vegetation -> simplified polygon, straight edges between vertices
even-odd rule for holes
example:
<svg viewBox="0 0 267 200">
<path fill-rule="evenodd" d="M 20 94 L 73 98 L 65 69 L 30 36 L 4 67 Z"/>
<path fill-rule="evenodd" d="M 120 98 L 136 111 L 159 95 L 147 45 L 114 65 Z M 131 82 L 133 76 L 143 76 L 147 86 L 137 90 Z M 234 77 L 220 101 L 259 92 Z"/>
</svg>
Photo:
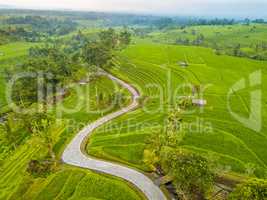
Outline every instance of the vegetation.
<svg viewBox="0 0 267 200">
<path fill-rule="evenodd" d="M 102 199 L 107 197 L 105 193 L 109 193 L 108 199 L 139 199 L 143 198 L 127 184 L 123 183 L 119 180 L 72 168 L 67 170 L 58 161 L 63 149 L 76 132 L 86 124 L 100 117 L 117 109 L 127 103 L 129 94 L 107 78 L 96 74 L 95 67 L 86 63 L 81 54 L 83 47 L 90 41 L 80 32 L 80 36 L 76 36 L 71 45 L 66 45 L 60 40 L 57 44 L 35 45 L 31 43 L 24 47 L 22 42 L 23 52 L 13 50 L 19 43 L 10 44 L 1 47 L 5 53 L 1 63 L 2 70 L 6 75 L 2 77 L 4 83 L 14 75 L 21 72 L 34 74 L 33 78 L 19 79 L 13 87 L 13 99 L 20 106 L 24 108 L 35 108 L 37 102 L 40 108 L 38 113 L 33 112 L 23 113 L 6 113 L 0 129 L 1 146 L 0 151 L 1 165 L 0 182 L 1 192 L 0 199 L 54 199 L 58 195 L 60 199 L 70 199 L 93 198 Z M 85 79 L 85 84 L 76 84 L 68 88 L 68 93 L 63 100 L 57 97 L 58 88 L 62 88 L 67 84 L 73 83 Z M 40 91 L 36 90 L 40 72 L 42 72 L 42 80 L 45 87 Z M 69 175 L 75 179 L 67 184 L 65 192 L 64 182 Z M 70 114 L 65 109 L 71 109 L 76 108 L 79 99 L 81 107 Z M 44 94 L 42 101 L 38 101 L 38 91 Z M 92 182 L 100 184 L 93 187 L 89 186 Z M 113 102 L 118 102 L 114 108 Z M 77 89 L 82 92 L 76 94 Z M 12 62 L 15 57 L 17 62 Z M 2 98 L 6 98 L 4 92 Z M 81 186 L 76 187 L 77 183 Z M 113 191 L 102 193 L 104 191 Z M 4 111 L 4 107 L 0 108 Z"/>
<path fill-rule="evenodd" d="M 67 34 L 75 30 L 77 26 L 77 24 L 71 20 L 67 19 L 60 20 L 56 18 L 49 18 L 37 16 L 32 16 L 14 16 L 1 20 L 4 26 L 0 28 L 0 44 L 8 43 L 8 42 L 16 40 L 21 41 L 34 42 L 43 41 L 49 37 L 54 35 L 58 36 Z"/>
<path fill-rule="evenodd" d="M 30 58 L 23 63 L 18 69 L 16 68 L 13 73 L 17 73 L 20 71 L 25 73 L 26 72 L 30 74 L 31 78 L 28 77 L 19 79 L 15 84 L 14 89 L 13 95 L 13 99 L 15 102 L 19 102 L 23 104 L 31 104 L 38 101 L 38 95 L 40 92 L 44 95 L 43 100 L 50 96 L 57 91 L 59 87 L 62 87 L 62 84 L 65 84 L 77 77 L 77 74 L 86 75 L 85 66 L 80 62 L 74 61 L 72 57 L 68 57 L 60 48 L 56 47 L 45 47 L 43 48 L 37 47 L 30 49 Z M 43 84 L 45 87 L 40 91 L 38 89 L 38 79 L 42 78 Z M 50 92 L 48 87 L 51 87 Z M 40 76 L 40 72 L 42 73 Z"/>
<path fill-rule="evenodd" d="M 163 168 L 174 180 L 173 182 L 176 188 L 177 192 L 182 199 L 206 199 L 208 193 L 211 189 L 213 185 L 214 177 L 208 160 L 196 154 L 180 150 L 175 151 L 168 149 L 164 149 L 161 154 L 161 161 Z"/>
<path fill-rule="evenodd" d="M 247 25 L 245 24 L 228 24 L 224 26 L 218 25 L 211 25 L 207 24 L 195 26 L 189 26 L 178 28 L 173 28 L 169 30 L 162 32 L 158 31 L 150 33 L 149 35 L 153 41 L 162 43 L 166 43 L 180 45 L 188 45 L 201 46 L 213 48 L 218 55 L 224 54 L 237 56 L 242 57 L 248 57 L 253 59 L 262 60 L 266 60 L 266 39 L 264 35 L 266 31 L 266 24 L 252 23 Z"/>
<path fill-rule="evenodd" d="M 225 56 L 218 56 L 208 49 L 193 47 L 182 47 L 167 45 L 160 45 L 148 43 L 140 43 L 132 46 L 121 53 L 121 56 L 119 61 L 120 65 L 111 70 L 114 74 L 139 86 L 141 93 L 145 99 L 144 104 L 142 108 L 119 118 L 106 125 L 109 127 L 114 127 L 110 131 L 103 133 L 104 127 L 97 130 L 90 140 L 88 147 L 90 154 L 99 156 L 110 159 L 109 152 L 102 150 L 111 145 L 120 147 L 127 145 L 127 151 L 140 151 L 140 148 L 136 148 L 137 144 L 146 144 L 147 139 L 154 134 L 158 134 L 159 130 L 163 130 L 165 120 L 169 112 L 167 103 L 174 101 L 178 96 L 191 95 L 191 91 L 181 89 L 180 93 L 176 96 L 172 96 L 173 91 L 168 92 L 167 88 L 171 88 L 184 82 L 191 84 L 198 85 L 213 84 L 204 92 L 204 97 L 208 103 L 206 108 L 193 107 L 194 111 L 192 114 L 182 114 L 183 122 L 188 125 L 193 124 L 191 130 L 190 127 L 184 128 L 185 135 L 181 144 L 185 148 L 202 153 L 212 153 L 217 157 L 223 168 L 228 169 L 242 173 L 246 173 L 246 163 L 252 163 L 255 167 L 254 173 L 264 175 L 265 161 L 264 153 L 266 140 L 264 127 L 259 134 L 247 128 L 238 122 L 235 122 L 227 110 L 227 105 L 224 101 L 228 92 L 228 88 L 238 80 L 248 75 L 258 69 L 262 70 L 263 89 L 264 88 L 265 72 L 265 62 L 261 62 L 244 59 Z M 234 111 L 246 115 L 247 111 L 245 104 L 240 104 L 240 98 L 244 100 L 247 95 L 247 90 L 244 90 L 231 100 L 231 104 Z M 144 169 L 143 164 L 131 163 L 130 157 L 119 160 Z M 184 60 L 188 59 L 189 67 L 183 68 L 177 65 L 177 61 Z M 159 96 L 162 92 L 156 87 L 145 87 L 152 84 L 160 85 L 163 89 L 163 100 Z M 167 70 L 171 75 L 171 87 L 168 87 L 168 76 Z M 265 96 L 263 92 L 263 100 Z M 163 102 L 163 106 L 159 102 Z M 142 160 L 141 156 L 138 160 Z"/>
<path fill-rule="evenodd" d="M 105 70 L 130 83 L 137 88 L 141 95 L 139 108 L 105 124 L 96 130 L 87 142 L 86 150 L 89 154 L 98 158 L 122 163 L 145 172 L 158 172 L 163 168 L 163 174 L 172 177 L 175 189 L 181 199 L 204 199 L 209 197 L 213 189 L 214 177 L 218 174 L 236 173 L 247 178 L 252 179 L 237 187 L 229 198 L 234 199 L 266 199 L 267 154 L 266 109 L 266 58 L 267 52 L 266 23 L 263 19 L 235 21 L 231 19 L 204 19 L 174 18 L 101 13 L 42 11 L 20 11 L 4 10 L 0 15 L 0 175 L 0 199 L 145 199 L 131 185 L 113 177 L 106 176 L 64 165 L 59 160 L 66 145 L 81 128 L 105 115 L 128 105 L 131 100 L 129 92 L 100 73 Z M 261 74 L 261 84 L 254 90 L 261 89 L 261 98 L 250 99 L 251 88 L 247 87 L 234 93 L 227 104 L 228 93 L 237 81 L 249 78 L 256 70 Z M 251 110 L 249 106 L 251 102 L 262 105 L 262 125 L 259 131 L 253 130 L 234 119 L 228 109 L 243 117 L 248 117 Z M 30 111 L 25 113 L 16 113 L 8 105 L 5 92 L 8 81 L 20 72 L 32 74 L 32 78 L 22 78 L 16 81 L 13 87 L 12 99 L 16 105 Z M 41 81 L 44 87 L 38 87 Z"/>
<path fill-rule="evenodd" d="M 85 199 L 122 199 L 138 200 L 143 198 L 134 190 L 130 190 L 128 186 L 120 181 L 120 180 L 96 174 L 92 172 L 84 170 L 66 168 L 51 175 L 46 178 L 39 178 L 32 181 L 29 177 L 27 177 L 28 181 L 23 183 L 29 185 L 26 188 L 25 185 L 20 185 L 10 199 L 16 199 L 20 198 L 27 199 L 43 199 L 47 200 L 58 199 L 68 199 L 72 200 Z"/>
<path fill-rule="evenodd" d="M 248 181 L 245 183 L 238 186 L 237 187 L 231 195 L 230 194 L 229 200 L 248 200 L 252 199 L 259 200 L 266 199 L 267 195 L 267 182 L 264 180 L 254 179 L 249 181 Z"/>
</svg>

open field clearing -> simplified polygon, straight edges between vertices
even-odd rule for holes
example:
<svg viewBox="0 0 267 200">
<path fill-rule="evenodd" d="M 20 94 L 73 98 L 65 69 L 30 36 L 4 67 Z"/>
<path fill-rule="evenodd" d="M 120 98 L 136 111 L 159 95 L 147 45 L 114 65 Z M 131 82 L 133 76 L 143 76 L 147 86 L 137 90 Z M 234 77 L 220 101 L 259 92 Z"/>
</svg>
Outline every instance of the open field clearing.
<svg viewBox="0 0 267 200">
<path fill-rule="evenodd" d="M 180 37 L 185 37 L 191 40 L 195 39 L 195 36 L 199 34 L 206 36 L 207 42 L 215 43 L 216 42 L 221 45 L 225 45 L 229 44 L 234 45 L 239 43 L 243 45 L 249 46 L 251 43 L 262 42 L 260 41 L 267 42 L 267 38 L 264 37 L 267 30 L 267 26 L 264 24 L 250 24 L 249 26 L 240 24 L 236 25 L 227 25 L 223 26 L 215 25 L 216 26 L 207 25 L 186 27 L 185 29 L 179 29 L 167 31 L 165 33 L 159 32 L 153 32 L 150 36 L 160 37 L 161 41 L 168 41 L 168 37 L 170 39 L 169 41 L 176 39 Z"/>
<path fill-rule="evenodd" d="M 0 61 L 8 59 L 16 58 L 22 56 L 24 56 L 28 54 L 28 49 L 31 47 L 37 45 L 33 43 L 21 42 L 15 42 L 17 43 L 12 43 L 0 46 Z"/>
<path fill-rule="evenodd" d="M 253 24 L 247 25 L 241 24 L 235 25 L 215 26 L 206 25 L 198 26 L 191 26 L 179 29 L 180 28 L 163 31 L 153 32 L 148 36 L 154 41 L 161 43 L 179 44 L 192 45 L 196 45 L 205 46 L 220 50 L 221 53 L 233 54 L 234 49 L 239 45 L 242 53 L 248 57 L 252 57 L 257 55 L 263 57 L 261 58 L 266 58 L 267 53 L 267 49 L 265 47 L 267 43 L 266 32 L 267 32 L 267 28 L 266 24 Z"/>
</svg>

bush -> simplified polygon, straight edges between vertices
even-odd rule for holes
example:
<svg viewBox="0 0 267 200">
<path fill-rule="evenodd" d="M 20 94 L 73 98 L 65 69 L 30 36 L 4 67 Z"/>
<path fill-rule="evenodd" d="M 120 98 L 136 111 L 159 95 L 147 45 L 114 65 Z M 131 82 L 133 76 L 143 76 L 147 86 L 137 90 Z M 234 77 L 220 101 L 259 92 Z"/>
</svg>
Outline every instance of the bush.
<svg viewBox="0 0 267 200">
<path fill-rule="evenodd" d="M 160 157 L 162 166 L 164 170 L 168 172 L 168 174 L 174 178 L 173 184 L 176 188 L 177 192 L 181 199 L 192 199 L 190 200 L 199 199 L 205 199 L 213 184 L 214 175 L 209 164 L 208 160 L 201 156 L 197 154 L 188 151 L 182 150 L 174 150 L 169 148 L 165 148 L 161 153 Z"/>
<path fill-rule="evenodd" d="M 238 185 L 235 190 L 231 193 L 228 199 L 231 200 L 266 200 L 267 198 L 267 181 L 265 180 L 257 179 L 253 179 L 243 184 Z"/>
<path fill-rule="evenodd" d="M 48 160 L 31 160 L 28 165 L 27 172 L 36 177 L 44 177 L 50 174 L 53 170 L 54 164 L 55 164 L 54 161 Z"/>
</svg>

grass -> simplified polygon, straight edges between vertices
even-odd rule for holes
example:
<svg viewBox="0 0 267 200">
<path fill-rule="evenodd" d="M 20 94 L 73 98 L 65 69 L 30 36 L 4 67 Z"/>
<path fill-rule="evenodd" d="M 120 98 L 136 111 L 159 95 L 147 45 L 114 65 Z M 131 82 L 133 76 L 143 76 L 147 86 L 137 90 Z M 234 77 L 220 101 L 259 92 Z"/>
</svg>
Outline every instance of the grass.
<svg viewBox="0 0 267 200">
<path fill-rule="evenodd" d="M 7 105 L 5 96 L 5 92 L 6 84 L 5 77 L 1 76 L 0 76 L 0 108 L 1 112 L 4 111 L 4 106 L 5 106 Z"/>
<path fill-rule="evenodd" d="M 8 199 L 12 194 L 17 186 L 20 184 L 24 177 L 25 173 L 29 160 L 33 158 L 37 155 L 43 155 L 44 151 L 39 144 L 35 139 L 32 139 L 25 144 L 19 147 L 14 154 L 7 159 L 6 159 L 4 164 L 1 167 L 0 178 L 1 176 L 0 182 L 0 186 L 1 190 L 0 199 L 2 200 Z"/>
<path fill-rule="evenodd" d="M 123 89 L 115 83 L 106 77 L 103 76 L 98 78 L 94 81 L 86 85 L 76 85 L 69 96 L 52 108 L 50 112 L 58 118 L 60 119 L 64 119 L 64 122 L 66 122 L 66 129 L 64 133 L 60 137 L 59 141 L 54 145 L 54 150 L 59 153 L 63 151 L 66 144 L 73 136 L 77 132 L 90 123 L 103 116 L 118 109 L 117 107 L 112 105 L 113 99 L 110 103 L 110 96 L 114 94 L 114 92 L 119 91 L 127 97 L 129 94 L 127 90 Z M 101 92 L 104 100 L 100 100 L 97 98 Z M 130 100 L 126 98 L 124 104 L 128 104 L 126 103 Z"/>
<path fill-rule="evenodd" d="M 67 97 L 61 102 L 54 106 L 52 110 L 54 114 L 60 113 L 62 118 L 72 119 L 78 122 L 83 122 L 87 124 L 104 115 L 113 111 L 117 109 L 113 104 L 114 99 L 109 100 L 116 91 L 119 92 L 124 93 L 126 97 L 130 94 L 128 91 L 122 88 L 116 83 L 106 77 L 102 76 L 90 83 L 85 85 L 76 85 L 71 88 L 71 95 Z M 102 94 L 103 99 L 97 98 Z M 129 98 L 124 104 L 124 105 L 128 103 Z"/>
<path fill-rule="evenodd" d="M 3 45 L 0 45 L 0 113 L 6 112 L 8 110 L 7 105 L 5 94 L 6 90 L 6 85 L 7 81 L 4 75 L 4 71 L 5 69 L 9 69 L 11 66 L 16 64 L 23 60 L 24 58 L 28 53 L 29 48 L 35 46 L 36 44 L 37 43 L 19 42 L 15 42 L 7 44 Z"/>
<path fill-rule="evenodd" d="M 169 112 L 168 108 L 175 102 L 180 95 L 189 95 L 187 90 L 174 91 L 182 83 L 200 84 L 209 86 L 204 93 L 204 98 L 209 104 L 203 109 L 195 108 L 193 113 L 184 115 L 184 123 L 200 124 L 201 130 L 186 130 L 186 135 L 183 141 L 182 146 L 202 153 L 215 155 L 220 164 L 229 169 L 241 173 L 245 173 L 248 163 L 253 165 L 262 172 L 257 174 L 262 176 L 267 164 L 266 149 L 267 142 L 266 123 L 266 69 L 266 62 L 228 56 L 218 56 L 210 49 L 199 47 L 178 46 L 170 45 L 155 44 L 144 41 L 143 43 L 139 41 L 138 45 L 133 45 L 121 53 L 117 62 L 117 66 L 111 70 L 112 73 L 136 86 L 145 100 L 142 108 L 121 117 L 96 130 L 92 137 L 88 142 L 87 149 L 89 154 L 98 157 L 111 160 L 118 161 L 143 170 L 147 169 L 142 162 L 143 157 L 142 150 L 140 146 L 145 147 L 147 140 L 151 135 L 156 134 L 164 127 L 164 120 Z M 262 83 L 259 87 L 262 92 L 262 121 L 263 119 L 262 128 L 260 132 L 253 131 L 234 119 L 229 112 L 227 108 L 227 95 L 230 88 L 234 84 L 239 80 L 247 77 L 257 70 L 261 70 L 262 74 Z M 230 100 L 230 104 L 234 111 L 243 116 L 247 116 L 249 111 L 248 107 L 250 104 L 249 94 L 250 88 L 246 88 L 237 92 Z M 189 68 L 182 68 L 176 63 L 186 59 L 189 64 Z"/>
<path fill-rule="evenodd" d="M 181 145 L 185 148 L 206 155 L 212 155 L 224 168 L 234 172 L 245 173 L 248 165 L 255 165 L 255 175 L 261 177 L 266 169 L 267 163 L 267 148 L 266 117 L 267 113 L 266 74 L 266 62 L 215 54 L 212 49 L 200 47 L 165 45 L 152 43 L 148 40 L 138 40 L 137 45 L 133 45 L 117 54 L 119 58 L 114 62 L 116 66 L 109 71 L 139 89 L 142 96 L 141 107 L 106 124 L 96 130 L 87 145 L 87 152 L 93 156 L 122 163 L 146 171 L 151 170 L 143 161 L 143 152 L 147 145 L 148 140 L 152 135 L 157 134 L 165 127 L 164 122 L 173 105 L 181 95 L 189 95 L 192 91 L 184 89 L 176 90 L 179 85 L 186 83 L 198 85 L 209 85 L 205 91 L 204 96 L 208 103 L 203 110 L 195 107 L 194 112 L 184 115 L 184 122 L 193 124 L 196 126 L 200 124 L 201 130 L 194 130 L 185 129 L 186 135 Z M 72 200 L 81 199 L 142 199 L 138 192 L 134 191 L 131 186 L 117 179 L 87 171 L 61 165 L 58 172 L 52 174 L 47 178 L 30 178 L 25 171 L 29 160 L 39 157 L 46 153 L 38 139 L 31 137 L 28 141 L 22 145 L 7 159 L 1 164 L 0 179 L 0 199 L 68 199 Z M 102 77 L 86 85 L 77 85 L 72 88 L 69 96 L 51 108 L 50 112 L 61 120 L 54 134 L 55 139 L 54 150 L 59 158 L 66 145 L 78 130 L 87 124 L 119 108 L 114 108 L 104 111 L 109 103 L 108 98 L 116 91 L 120 91 L 129 97 L 129 93 L 105 77 Z M 247 79 L 250 74 L 260 69 L 262 73 L 262 85 L 255 88 L 262 89 L 262 129 L 258 132 L 251 130 L 233 118 L 227 108 L 227 94 L 232 85 L 243 78 Z M 5 51 L 4 56 L 0 56 L 1 70 L 15 60 L 25 56 L 29 47 L 34 44 L 22 43 L 15 43 L 7 45 L 0 46 L 0 52 Z M 250 101 L 249 96 L 250 88 L 246 88 L 235 93 L 229 102 L 234 112 L 247 117 L 250 110 Z M 225 38 L 230 38 L 233 31 L 247 32 L 248 27 L 239 25 L 231 29 L 224 27 L 199 27 L 198 32 L 204 31 L 211 42 L 214 32 L 220 31 L 223 36 L 218 38 L 218 43 L 224 41 L 231 43 Z M 164 42 L 164 36 L 173 39 L 181 34 L 179 29 L 170 33 L 153 33 L 152 36 Z M 235 41 L 241 43 L 247 49 L 250 41 L 240 37 Z M 259 38 L 264 39 L 263 35 L 251 33 L 252 42 Z M 181 68 L 177 63 L 181 61 L 187 61 L 190 65 L 186 68 Z M 74 109 L 79 101 L 80 107 L 72 114 L 62 108 Z M 5 81 L 3 76 L 0 80 L 0 92 L 4 90 Z M 5 105 L 3 92 L 0 95 L 0 106 Z M 100 93 L 104 95 L 101 103 L 96 98 Z M 257 26 L 259 30 L 265 31 L 265 27 Z M 128 104 L 129 98 L 123 103 Z M 0 144 L 5 143 L 1 139 Z M 245 50 L 250 52 L 250 48 Z"/>
<path fill-rule="evenodd" d="M 267 40 L 266 36 L 267 28 L 266 24 L 250 24 L 249 26 L 240 24 L 236 24 L 234 25 L 227 25 L 223 26 L 217 25 L 189 26 L 183 29 L 173 29 L 162 32 L 163 31 L 153 32 L 150 34 L 151 40 L 162 43 L 162 42 L 174 44 L 175 43 L 180 43 L 177 41 L 188 39 L 190 44 L 200 35 L 204 35 L 204 41 L 200 44 L 203 46 L 221 49 L 221 51 L 229 54 L 233 54 L 233 48 L 240 44 L 241 46 L 241 51 L 248 57 L 259 55 L 263 56 L 266 60 L 266 49 L 264 50 L 262 49 L 256 50 L 256 45 L 263 43 L 267 44 Z"/>
<path fill-rule="evenodd" d="M 0 48 L 0 61 L 6 60 L 9 59 L 16 58 L 22 56 L 24 56 L 28 54 L 28 49 L 31 47 L 37 45 L 34 43 L 20 42 L 16 42 L 14 43 L 10 43 L 5 45 L 1 45 Z"/>
<path fill-rule="evenodd" d="M 23 195 L 19 191 L 23 191 L 23 188 L 18 188 L 14 194 L 12 198 L 15 199 L 20 198 L 18 199 L 49 200 L 61 200 L 96 199 L 112 199 L 125 200 L 123 199 L 135 200 L 142 199 L 138 192 L 131 190 L 127 184 L 121 182 L 121 180 L 102 175 L 98 175 L 88 170 L 74 169 L 69 167 L 65 167 L 58 172 L 51 175 L 47 179 L 41 178 L 37 179 L 32 182 L 27 189 L 24 188 Z"/>
</svg>

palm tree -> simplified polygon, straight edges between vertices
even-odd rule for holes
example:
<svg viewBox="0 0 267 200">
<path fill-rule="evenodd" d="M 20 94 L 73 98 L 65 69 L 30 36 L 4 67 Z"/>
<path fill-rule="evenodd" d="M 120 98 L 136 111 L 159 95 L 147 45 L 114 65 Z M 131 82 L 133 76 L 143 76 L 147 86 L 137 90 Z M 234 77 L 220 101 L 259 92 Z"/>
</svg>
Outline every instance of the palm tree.
<svg viewBox="0 0 267 200">
<path fill-rule="evenodd" d="M 51 117 L 46 114 L 41 113 L 43 114 L 38 114 L 34 116 L 33 115 L 33 120 L 31 124 L 31 125 L 33 128 L 33 133 L 35 134 L 44 140 L 44 144 L 47 146 L 49 155 L 52 160 L 55 160 L 55 154 L 53 150 L 53 142 L 52 129 L 51 127 L 55 120 Z"/>
</svg>

